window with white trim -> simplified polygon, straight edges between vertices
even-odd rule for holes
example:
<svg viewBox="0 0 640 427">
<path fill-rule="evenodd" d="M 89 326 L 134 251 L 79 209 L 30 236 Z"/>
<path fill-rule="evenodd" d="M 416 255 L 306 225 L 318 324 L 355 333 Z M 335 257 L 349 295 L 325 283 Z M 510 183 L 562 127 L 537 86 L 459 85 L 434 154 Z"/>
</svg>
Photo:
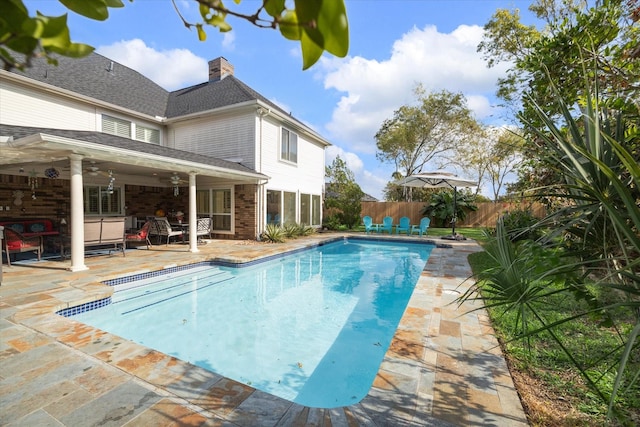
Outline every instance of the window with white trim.
<svg viewBox="0 0 640 427">
<path fill-rule="evenodd" d="M 160 144 L 160 131 L 157 129 L 151 128 L 136 124 L 136 140 L 156 144 Z"/>
<path fill-rule="evenodd" d="M 212 189 L 212 231 L 226 231 L 230 232 L 232 229 L 232 221 L 233 217 L 232 212 L 232 193 L 231 189 Z"/>
<path fill-rule="evenodd" d="M 118 215 L 122 214 L 122 192 L 120 187 L 114 187 L 111 189 L 107 186 L 86 186 L 84 189 L 84 206 L 85 214 L 92 215 Z"/>
<path fill-rule="evenodd" d="M 297 163 L 297 145 L 298 137 L 295 133 L 288 130 L 289 129 L 282 128 L 281 137 L 281 160 L 283 160 L 294 163 Z"/>
<path fill-rule="evenodd" d="M 127 138 L 131 138 L 131 133 L 132 123 L 129 121 L 121 119 L 106 115 L 102 115 L 102 132 L 111 134 Z"/>
<path fill-rule="evenodd" d="M 219 189 L 197 190 L 196 195 L 196 210 L 198 216 L 210 216 L 212 219 L 212 232 L 227 234 L 233 232 L 233 192 L 232 188 L 217 188 Z"/>
</svg>

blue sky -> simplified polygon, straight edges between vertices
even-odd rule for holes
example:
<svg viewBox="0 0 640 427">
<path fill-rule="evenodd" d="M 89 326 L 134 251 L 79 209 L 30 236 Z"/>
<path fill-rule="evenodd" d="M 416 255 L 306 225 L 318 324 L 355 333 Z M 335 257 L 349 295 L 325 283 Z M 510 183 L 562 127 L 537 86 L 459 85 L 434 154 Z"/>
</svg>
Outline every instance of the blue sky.
<svg viewBox="0 0 640 427">
<path fill-rule="evenodd" d="M 497 9 L 519 9 L 526 24 L 536 23 L 527 9 L 531 2 L 516 0 L 346 0 L 350 31 L 350 47 L 348 57 L 338 58 L 326 55 L 310 69 L 303 71 L 299 45 L 282 37 L 277 31 L 256 28 L 247 22 L 229 17 L 232 32 L 223 34 L 211 27 L 207 28 L 207 41 L 199 42 L 196 33 L 185 28 L 169 0 L 124 0 L 125 8 L 112 9 L 109 19 L 103 22 L 89 20 L 69 12 L 69 23 L 72 41 L 93 45 L 99 53 L 140 72 L 168 90 L 181 88 L 208 80 L 207 61 L 224 56 L 235 67 L 235 76 L 310 126 L 333 144 L 325 153 L 328 166 L 338 154 L 346 161 L 364 192 L 381 199 L 383 189 L 394 171 L 392 164 L 382 164 L 375 157 L 376 148 L 374 136 L 385 119 L 392 117 L 394 110 L 415 100 L 413 89 L 419 82 L 429 91 L 462 92 L 477 119 L 486 124 L 498 126 L 505 123 L 504 113 L 495 106 L 496 80 L 505 74 L 506 65 L 488 69 L 476 49 L 482 37 L 482 27 Z M 37 10 L 47 15 L 59 15 L 67 11 L 55 0 L 28 0 L 24 3 L 32 14 Z M 197 3 L 192 0 L 177 0 L 176 3 L 187 20 L 198 22 Z M 241 10 L 253 12 L 258 8 L 258 0 L 242 0 Z M 227 0 L 230 7 L 236 3 Z"/>
</svg>

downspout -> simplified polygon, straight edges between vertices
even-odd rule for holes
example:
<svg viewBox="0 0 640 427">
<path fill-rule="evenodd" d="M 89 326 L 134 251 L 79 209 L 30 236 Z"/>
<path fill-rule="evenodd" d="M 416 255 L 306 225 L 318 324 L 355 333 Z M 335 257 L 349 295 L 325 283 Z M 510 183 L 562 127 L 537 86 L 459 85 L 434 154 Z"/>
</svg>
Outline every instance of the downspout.
<svg viewBox="0 0 640 427">
<path fill-rule="evenodd" d="M 265 210 L 266 200 L 266 195 L 264 189 L 264 183 L 259 182 L 257 194 L 258 200 L 258 205 L 257 232 L 256 240 L 260 240 L 260 237 L 265 228 L 265 222 L 266 214 Z M 258 168 L 257 172 L 262 173 L 263 159 L 263 116 L 269 113 L 269 110 L 266 110 L 261 107 L 258 107 L 257 112 L 259 119 L 259 133 L 258 160 L 257 164 Z"/>
</svg>

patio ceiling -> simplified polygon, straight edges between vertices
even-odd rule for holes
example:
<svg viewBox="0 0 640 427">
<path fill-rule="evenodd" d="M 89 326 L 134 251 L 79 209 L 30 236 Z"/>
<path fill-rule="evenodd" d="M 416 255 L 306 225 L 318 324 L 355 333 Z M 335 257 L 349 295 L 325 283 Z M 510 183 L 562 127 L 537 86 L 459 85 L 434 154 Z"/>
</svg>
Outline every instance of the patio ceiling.
<svg viewBox="0 0 640 427">
<path fill-rule="evenodd" d="M 69 156 L 78 155 L 82 157 L 83 172 L 84 180 L 88 183 L 106 181 L 110 169 L 119 183 L 161 187 L 172 187 L 171 177 L 176 174 L 181 178 L 180 186 L 188 185 L 188 174 L 192 172 L 196 173 L 197 186 L 230 182 L 263 183 L 268 177 L 236 163 L 152 145 L 109 135 L 105 136 L 95 132 L 85 134 L 99 138 L 100 142 L 89 141 L 41 132 L 33 133 L 17 139 L 4 136 L 6 130 L 0 134 L 0 173 L 15 175 L 27 175 L 35 171 L 42 178 L 45 169 L 55 167 L 60 173 L 60 179 L 70 179 Z M 53 131 L 60 134 L 65 131 Z"/>
</svg>

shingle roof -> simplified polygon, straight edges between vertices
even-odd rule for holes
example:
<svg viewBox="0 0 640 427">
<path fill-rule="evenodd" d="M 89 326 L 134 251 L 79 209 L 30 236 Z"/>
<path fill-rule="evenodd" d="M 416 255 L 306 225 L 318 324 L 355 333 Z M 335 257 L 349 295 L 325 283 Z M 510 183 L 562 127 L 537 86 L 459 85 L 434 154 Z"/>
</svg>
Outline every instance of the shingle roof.
<svg viewBox="0 0 640 427">
<path fill-rule="evenodd" d="M 100 54 L 93 53 L 83 58 L 71 58 L 55 55 L 59 65 L 48 64 L 43 58 L 34 58 L 32 66 L 24 71 L 12 70 L 15 74 L 20 74 L 35 80 L 148 115 L 172 118 L 255 100 L 258 100 L 286 114 L 282 109 L 232 75 L 217 81 L 206 82 L 171 92 L 167 91 L 143 75 Z"/>
<path fill-rule="evenodd" d="M 14 70 L 12 72 L 23 75 L 32 79 L 135 111 L 153 116 L 164 116 L 169 94 L 166 90 L 138 72 L 96 53 L 83 58 L 70 58 L 56 55 L 58 66 L 49 64 L 42 58 L 35 59 L 30 67 L 24 71 Z"/>
<path fill-rule="evenodd" d="M 100 132 L 67 130 L 5 125 L 0 124 L 0 135 L 5 136 L 12 136 L 17 139 L 40 133 L 94 143 L 114 148 L 131 150 L 141 154 L 148 154 L 160 156 L 231 170 L 247 173 L 259 174 L 257 172 L 240 164 L 212 157 L 202 155 L 186 151 L 178 150 L 134 140 Z"/>
<path fill-rule="evenodd" d="M 169 96 L 166 113 L 167 118 L 177 117 L 183 115 L 205 111 L 254 100 L 259 100 L 271 106 L 271 107 L 282 111 L 280 108 L 238 79 L 234 76 L 228 76 L 220 80 L 212 82 L 207 82 L 171 92 Z"/>
</svg>

